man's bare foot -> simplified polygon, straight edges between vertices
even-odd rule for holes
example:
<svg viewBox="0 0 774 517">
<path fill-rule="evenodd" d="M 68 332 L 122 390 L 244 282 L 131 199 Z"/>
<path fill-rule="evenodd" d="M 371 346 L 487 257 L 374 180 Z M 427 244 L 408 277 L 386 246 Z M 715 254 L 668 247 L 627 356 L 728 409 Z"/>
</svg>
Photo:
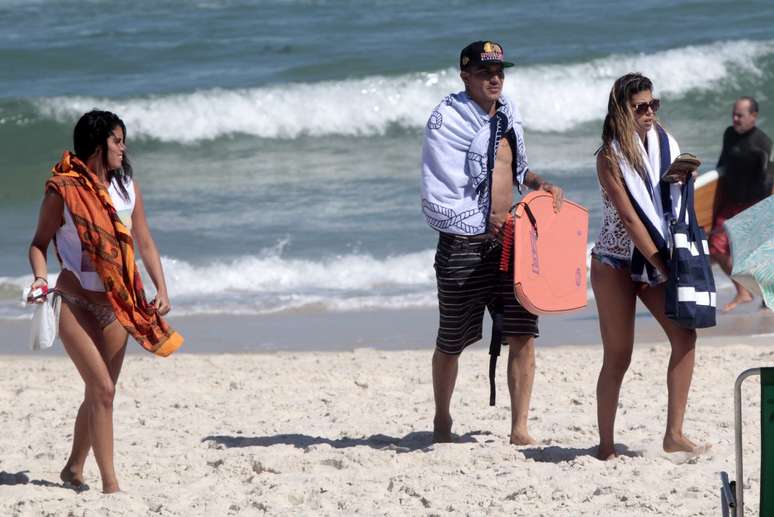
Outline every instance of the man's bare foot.
<svg viewBox="0 0 774 517">
<path fill-rule="evenodd" d="M 451 418 L 445 419 L 439 419 L 437 416 L 434 420 L 433 439 L 433 443 L 451 443 L 453 440 L 453 436 L 451 432 L 453 422 Z"/>
<path fill-rule="evenodd" d="M 532 437 L 529 434 L 525 429 L 524 431 L 518 430 L 512 430 L 509 443 L 513 445 L 532 445 L 538 442 Z"/>
<path fill-rule="evenodd" d="M 603 461 L 607 461 L 618 458 L 614 446 L 604 446 L 600 445 L 598 448 L 597 454 L 596 456 L 598 460 Z"/>
<path fill-rule="evenodd" d="M 72 467 L 67 466 L 61 471 L 60 475 L 60 479 L 66 484 L 68 484 L 76 488 L 81 488 L 84 484 L 82 471 L 72 469 Z"/>
<path fill-rule="evenodd" d="M 684 436 L 677 437 L 669 435 L 665 435 L 663 442 L 663 450 L 668 453 L 684 452 L 694 455 L 700 455 L 705 453 L 712 448 L 710 444 L 697 445 Z"/>
<path fill-rule="evenodd" d="M 734 299 L 725 305 L 722 310 L 723 314 L 731 311 L 739 305 L 742 304 L 749 303 L 754 299 L 750 294 L 746 292 L 740 293 L 738 292 Z"/>
</svg>

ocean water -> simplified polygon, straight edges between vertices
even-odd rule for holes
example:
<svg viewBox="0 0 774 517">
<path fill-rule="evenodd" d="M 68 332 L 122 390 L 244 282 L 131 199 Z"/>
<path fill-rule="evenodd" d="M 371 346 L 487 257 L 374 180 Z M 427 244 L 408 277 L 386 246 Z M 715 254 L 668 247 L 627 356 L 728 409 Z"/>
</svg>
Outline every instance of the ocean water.
<svg viewBox="0 0 774 517">
<path fill-rule="evenodd" d="M 129 152 L 144 195 L 149 222 L 160 250 L 176 314 L 220 313 L 259 314 L 426 307 L 436 304 L 432 264 L 436 235 L 424 224 L 419 204 L 419 159 L 423 127 L 431 110 L 446 94 L 461 89 L 456 64 L 461 47 L 476 39 L 497 39 L 516 66 L 508 71 L 504 88 L 523 111 L 530 167 L 565 189 L 568 196 L 590 208 L 592 239 L 602 217 L 593 161 L 609 90 L 615 77 L 634 70 L 652 77 L 663 104 L 658 116 L 683 147 L 704 160 L 703 170 L 713 169 L 735 97 L 753 94 L 761 104 L 760 128 L 774 136 L 774 3 L 761 1 L 736 2 L 643 0 L 632 5 L 609 1 L 485 2 L 389 0 L 377 2 L 292 0 L 226 1 L 0 0 L 0 275 L 0 318 L 29 317 L 18 296 L 31 279 L 25 253 L 35 228 L 43 185 L 52 165 L 71 144 L 71 130 L 80 114 L 94 107 L 116 111 L 127 123 Z M 50 252 L 50 271 L 59 269 Z"/>
</svg>

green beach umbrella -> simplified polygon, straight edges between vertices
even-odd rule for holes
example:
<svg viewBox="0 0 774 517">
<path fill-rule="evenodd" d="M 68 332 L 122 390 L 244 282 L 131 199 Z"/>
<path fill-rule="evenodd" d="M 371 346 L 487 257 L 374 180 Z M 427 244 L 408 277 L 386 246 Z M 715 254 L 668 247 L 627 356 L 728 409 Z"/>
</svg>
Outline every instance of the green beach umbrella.
<svg viewBox="0 0 774 517">
<path fill-rule="evenodd" d="M 762 296 L 767 307 L 774 308 L 774 196 L 770 196 L 733 217 L 725 223 L 731 245 L 733 265 L 732 277 L 748 289 Z"/>
</svg>

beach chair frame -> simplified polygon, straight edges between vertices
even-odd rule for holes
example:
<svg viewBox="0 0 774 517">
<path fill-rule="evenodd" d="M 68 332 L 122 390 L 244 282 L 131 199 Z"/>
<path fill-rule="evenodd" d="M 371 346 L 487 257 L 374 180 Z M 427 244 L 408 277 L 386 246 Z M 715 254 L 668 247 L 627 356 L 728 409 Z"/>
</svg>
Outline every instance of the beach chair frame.
<svg viewBox="0 0 774 517">
<path fill-rule="evenodd" d="M 741 390 L 744 380 L 754 375 L 762 376 L 762 386 L 765 379 L 771 379 L 774 368 L 751 368 L 744 371 L 736 378 L 734 389 L 735 453 L 736 481 L 730 480 L 726 472 L 721 472 L 721 492 L 722 516 L 727 517 L 744 517 L 744 491 L 742 433 L 742 395 Z M 763 432 L 764 423 L 762 420 L 761 453 L 761 505 L 763 510 L 764 502 L 763 493 L 767 466 L 763 464 L 765 460 L 765 436 Z M 763 419 L 763 411 L 766 406 L 767 401 L 762 398 L 761 402 Z"/>
</svg>

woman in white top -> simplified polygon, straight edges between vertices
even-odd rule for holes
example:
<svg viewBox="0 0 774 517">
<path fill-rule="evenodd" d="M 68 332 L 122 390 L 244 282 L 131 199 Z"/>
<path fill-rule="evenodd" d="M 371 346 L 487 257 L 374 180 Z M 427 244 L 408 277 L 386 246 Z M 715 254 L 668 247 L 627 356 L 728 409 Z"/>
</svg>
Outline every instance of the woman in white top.
<svg viewBox="0 0 774 517">
<path fill-rule="evenodd" d="M 603 225 L 592 252 L 591 281 L 598 309 L 604 357 L 597 385 L 599 441 L 598 458 L 604 460 L 616 457 L 614 445 L 614 425 L 622 381 L 630 363 L 634 340 L 635 306 L 638 297 L 661 325 L 671 344 L 671 354 L 667 372 L 668 404 L 666 431 L 663 438 L 663 449 L 667 452 L 683 451 L 697 453 L 703 450 L 683 435 L 683 422 L 694 365 L 696 331 L 679 326 L 665 315 L 665 281 L 667 272 L 665 260 L 636 210 L 629 196 L 622 170 L 635 171 L 636 181 L 649 182 L 649 169 L 653 174 L 655 155 L 659 150 L 655 113 L 660 102 L 653 97 L 651 80 L 634 72 L 616 80 L 611 91 L 602 135 L 603 143 L 597 155 L 596 167 L 603 197 Z M 646 283 L 632 279 L 632 258 L 638 251 L 647 262 Z M 652 213 L 661 214 L 657 173 L 652 196 L 642 196 L 640 201 L 659 205 L 646 208 Z M 670 146 L 677 148 L 677 142 L 669 136 Z"/>
<path fill-rule="evenodd" d="M 36 232 L 29 250 L 29 257 L 34 277 L 31 289 L 47 287 L 47 248 L 53 237 L 62 263 L 62 269 L 55 288 L 62 297 L 59 334 L 64 346 L 85 384 L 85 394 L 75 421 L 71 454 L 60 475 L 62 481 L 77 488 L 84 484 L 83 468 L 90 449 L 94 450 L 95 458 L 100 471 L 103 491 L 108 494 L 120 490 L 113 463 L 113 433 L 112 408 L 116 384 L 122 366 L 128 335 L 124 327 L 118 322 L 106 295 L 102 281 L 84 250 L 71 213 L 60 194 L 48 187 L 43 200 Z M 147 223 L 139 185 L 132 178 L 132 171 L 126 156 L 126 127 L 114 113 L 94 110 L 82 116 L 74 128 L 74 158 L 86 166 L 96 179 L 106 186 L 118 215 L 131 232 L 146 268 L 157 290 L 157 296 L 153 303 L 159 314 L 166 314 L 170 309 L 166 286 L 158 252 Z M 89 223 L 78 218 L 80 224 Z"/>
</svg>

